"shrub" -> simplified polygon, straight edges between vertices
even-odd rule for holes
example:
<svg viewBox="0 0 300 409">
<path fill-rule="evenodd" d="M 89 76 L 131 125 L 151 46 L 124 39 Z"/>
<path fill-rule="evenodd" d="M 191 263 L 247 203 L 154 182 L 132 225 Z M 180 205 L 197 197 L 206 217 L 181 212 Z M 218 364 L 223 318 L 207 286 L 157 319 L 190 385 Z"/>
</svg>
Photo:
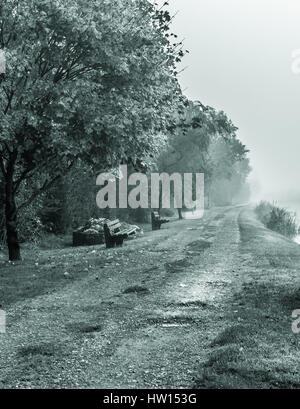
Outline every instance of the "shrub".
<svg viewBox="0 0 300 409">
<path fill-rule="evenodd" d="M 289 211 L 286 209 L 270 203 L 263 201 L 254 209 L 259 219 L 266 227 L 283 235 L 290 238 L 294 238 L 298 233 L 298 228 L 296 216 L 296 213 Z"/>
<path fill-rule="evenodd" d="M 25 208 L 20 211 L 18 217 L 19 239 L 21 243 L 27 242 L 31 242 L 36 244 L 38 243 L 43 232 L 44 228 L 43 224 L 37 214 L 37 210 L 38 206 L 36 205 L 31 205 Z"/>
</svg>

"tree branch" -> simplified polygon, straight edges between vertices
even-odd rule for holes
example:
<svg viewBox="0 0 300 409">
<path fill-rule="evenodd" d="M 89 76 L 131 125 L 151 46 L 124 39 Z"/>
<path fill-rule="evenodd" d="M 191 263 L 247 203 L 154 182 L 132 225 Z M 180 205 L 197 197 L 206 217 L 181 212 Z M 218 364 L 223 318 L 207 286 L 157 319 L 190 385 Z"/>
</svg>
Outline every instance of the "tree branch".
<svg viewBox="0 0 300 409">
<path fill-rule="evenodd" d="M 38 189 L 34 192 L 33 193 L 28 200 L 19 206 L 18 209 L 19 210 L 28 206 L 33 202 L 36 197 L 37 197 L 42 193 L 46 191 L 55 184 L 55 182 L 61 178 L 62 176 L 62 174 L 57 174 L 57 175 L 50 180 L 51 181 L 46 180 L 42 186 L 42 187 Z M 66 172 L 71 169 L 74 164 L 76 160 L 76 159 L 67 167 Z"/>
<path fill-rule="evenodd" d="M 50 181 L 46 180 L 41 188 L 36 190 L 30 197 L 27 201 L 21 204 L 18 208 L 18 210 L 19 210 L 28 206 L 34 201 L 36 197 L 37 197 L 42 193 L 46 191 L 52 186 L 56 183 L 55 182 L 61 178 L 61 174 L 57 175 L 52 179 Z"/>
<path fill-rule="evenodd" d="M 31 166 L 27 166 L 29 167 L 23 171 L 20 176 L 14 184 L 14 192 L 15 194 L 18 190 L 23 180 L 26 180 L 24 179 L 28 178 L 28 173 L 33 170 L 35 169 L 35 165 L 32 164 Z"/>
</svg>

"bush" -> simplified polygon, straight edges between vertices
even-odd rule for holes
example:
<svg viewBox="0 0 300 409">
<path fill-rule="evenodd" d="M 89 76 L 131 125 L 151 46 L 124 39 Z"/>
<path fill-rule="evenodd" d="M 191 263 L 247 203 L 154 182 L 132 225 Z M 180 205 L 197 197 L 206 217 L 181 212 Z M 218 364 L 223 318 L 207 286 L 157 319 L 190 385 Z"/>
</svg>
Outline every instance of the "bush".
<svg viewBox="0 0 300 409">
<path fill-rule="evenodd" d="M 44 226 L 41 220 L 37 214 L 37 210 L 38 206 L 32 205 L 24 208 L 19 212 L 18 219 L 18 227 L 19 239 L 21 243 L 27 242 L 31 242 L 36 244 L 39 242 L 40 238 L 44 231 Z"/>
<path fill-rule="evenodd" d="M 267 225 L 270 219 L 270 217 L 273 205 L 270 203 L 265 201 L 261 201 L 259 204 L 259 205 L 256 206 L 255 211 L 260 221 L 265 225 Z"/>
<path fill-rule="evenodd" d="M 296 217 L 296 213 L 288 211 L 287 209 L 277 206 L 268 202 L 263 201 L 254 209 L 259 219 L 265 226 L 271 230 L 275 231 L 289 238 L 294 238 L 298 233 L 298 226 Z"/>
</svg>

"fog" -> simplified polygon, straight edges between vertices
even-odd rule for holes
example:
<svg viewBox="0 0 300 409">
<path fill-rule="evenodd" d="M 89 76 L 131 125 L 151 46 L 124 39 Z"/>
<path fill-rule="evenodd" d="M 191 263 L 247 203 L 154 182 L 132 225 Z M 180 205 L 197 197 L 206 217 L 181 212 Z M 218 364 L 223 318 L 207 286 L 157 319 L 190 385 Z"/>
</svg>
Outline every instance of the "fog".
<svg viewBox="0 0 300 409">
<path fill-rule="evenodd" d="M 253 195 L 253 199 L 264 198 L 271 200 L 300 201 L 300 190 L 298 178 L 300 167 L 300 72 L 292 68 L 292 63 L 297 64 L 297 60 L 292 58 L 292 53 L 300 49 L 300 0 L 169 0 L 171 14 L 178 12 L 172 23 L 172 30 L 184 40 L 185 47 L 191 52 L 184 59 L 180 80 L 185 93 L 191 99 L 200 100 L 204 103 L 225 111 L 239 129 L 239 137 L 250 150 L 250 158 L 253 171 L 250 177 Z"/>
</svg>

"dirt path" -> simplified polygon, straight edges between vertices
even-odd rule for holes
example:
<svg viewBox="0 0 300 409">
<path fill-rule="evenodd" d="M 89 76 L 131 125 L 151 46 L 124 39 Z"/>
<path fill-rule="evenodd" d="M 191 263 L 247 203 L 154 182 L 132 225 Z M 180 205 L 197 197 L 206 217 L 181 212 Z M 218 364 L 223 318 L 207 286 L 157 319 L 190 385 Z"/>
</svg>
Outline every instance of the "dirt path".
<svg viewBox="0 0 300 409">
<path fill-rule="evenodd" d="M 8 331 L 1 339 L 0 368 L 0 386 L 5 387 L 79 387 L 102 388 L 181 387 L 291 387 L 300 384 L 299 374 L 290 361 L 299 360 L 298 339 L 290 330 L 290 309 L 300 308 L 294 286 L 298 280 L 297 269 L 300 253 L 298 246 L 268 231 L 255 221 L 251 212 L 241 206 L 211 210 L 200 220 L 188 220 L 171 223 L 160 231 L 146 233 L 144 237 L 126 243 L 122 248 L 108 251 L 98 247 L 54 252 L 40 256 L 50 262 L 64 258 L 64 268 L 72 273 L 72 266 L 80 264 L 83 269 L 88 269 L 88 274 L 80 280 L 72 280 L 63 289 L 13 304 L 8 310 Z M 269 284 L 277 295 L 280 286 L 283 296 L 294 295 L 283 317 L 284 303 L 278 312 L 278 299 L 271 296 Z M 282 349 L 280 362 L 271 352 L 275 345 Z M 283 275 L 281 263 L 290 263 Z M 279 368 L 278 377 L 274 369 Z M 262 342 L 265 350 L 261 350 Z"/>
</svg>

